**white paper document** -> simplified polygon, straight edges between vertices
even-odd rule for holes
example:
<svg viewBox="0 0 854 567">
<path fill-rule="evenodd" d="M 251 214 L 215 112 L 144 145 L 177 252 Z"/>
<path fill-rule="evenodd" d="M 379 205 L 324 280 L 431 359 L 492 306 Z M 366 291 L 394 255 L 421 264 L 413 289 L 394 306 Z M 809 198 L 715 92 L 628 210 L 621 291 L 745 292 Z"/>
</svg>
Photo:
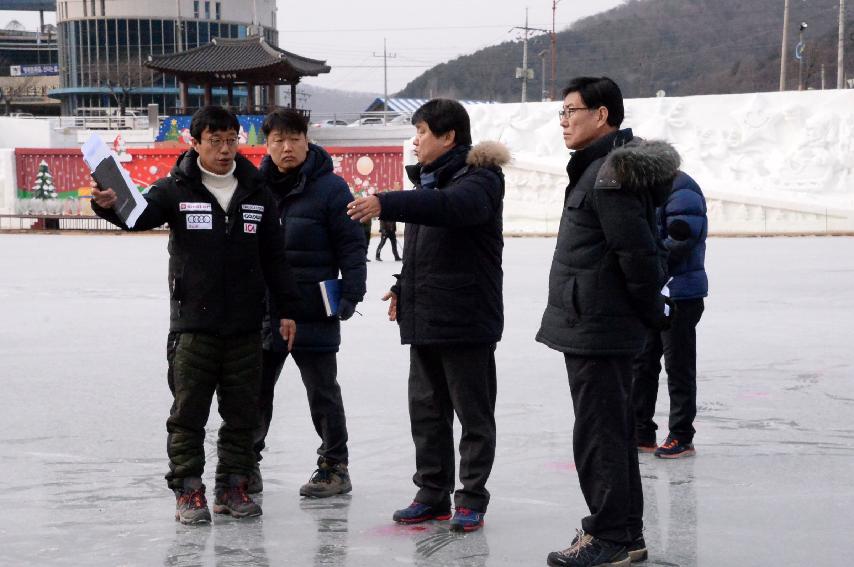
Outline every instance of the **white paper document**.
<svg viewBox="0 0 854 567">
<path fill-rule="evenodd" d="M 92 173 L 93 177 L 102 189 L 113 189 L 117 197 L 117 201 L 113 208 L 119 216 L 129 228 L 133 227 L 148 204 L 131 178 L 127 170 L 122 167 L 115 153 L 111 151 L 97 134 L 93 134 L 82 146 L 83 158 Z"/>
</svg>

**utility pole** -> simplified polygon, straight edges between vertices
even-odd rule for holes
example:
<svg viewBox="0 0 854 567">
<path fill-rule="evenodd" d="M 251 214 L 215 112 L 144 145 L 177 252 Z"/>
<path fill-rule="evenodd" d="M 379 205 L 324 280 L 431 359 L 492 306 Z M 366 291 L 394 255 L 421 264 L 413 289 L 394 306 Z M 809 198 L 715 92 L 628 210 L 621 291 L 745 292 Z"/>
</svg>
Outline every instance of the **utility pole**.
<svg viewBox="0 0 854 567">
<path fill-rule="evenodd" d="M 546 63 L 545 58 L 547 51 L 542 49 L 538 54 L 541 60 L 541 101 L 544 102 L 548 100 L 548 93 L 546 89 Z"/>
<path fill-rule="evenodd" d="M 789 19 L 789 0 L 785 0 L 784 7 L 784 13 L 782 39 L 780 77 L 779 90 L 783 92 L 786 88 L 787 62 L 788 55 L 787 51 Z"/>
<path fill-rule="evenodd" d="M 552 27 L 550 36 L 551 44 L 551 77 L 549 95 L 549 100 L 554 100 L 556 95 L 556 57 L 557 55 L 556 50 L 557 46 L 555 25 L 556 17 L 556 10 L 557 4 L 562 0 L 553 0 L 552 5 L 552 14 L 553 12 Z"/>
<path fill-rule="evenodd" d="M 548 33 L 548 30 L 536 28 L 530 28 L 528 25 L 528 10 L 526 7 L 526 18 L 524 27 L 513 27 L 510 31 L 518 29 L 523 31 L 523 56 L 522 67 L 516 69 L 516 78 L 522 80 L 522 87 L 521 102 L 527 102 L 527 84 L 528 80 L 533 79 L 534 75 L 533 70 L 528 68 L 528 39 L 530 31 L 539 31 Z"/>
<path fill-rule="evenodd" d="M 388 98 L 387 75 L 387 62 L 388 58 L 396 58 L 397 54 L 389 54 L 387 51 L 387 41 L 384 37 L 384 47 L 382 56 L 383 58 L 384 78 L 383 115 L 383 124 L 387 125 L 388 105 Z M 373 57 L 379 57 L 381 56 L 375 53 L 374 52 Z"/>
<path fill-rule="evenodd" d="M 844 46 L 845 24 L 845 0 L 840 0 L 839 5 L 838 39 L 837 77 L 837 82 L 836 89 L 842 89 L 845 87 L 844 80 Z"/>
<path fill-rule="evenodd" d="M 805 52 L 806 51 L 803 36 L 804 32 L 808 26 L 806 22 L 802 22 L 799 27 L 799 42 L 795 52 L 799 63 L 798 68 L 798 91 L 804 90 L 804 85 L 803 72 Z"/>
</svg>

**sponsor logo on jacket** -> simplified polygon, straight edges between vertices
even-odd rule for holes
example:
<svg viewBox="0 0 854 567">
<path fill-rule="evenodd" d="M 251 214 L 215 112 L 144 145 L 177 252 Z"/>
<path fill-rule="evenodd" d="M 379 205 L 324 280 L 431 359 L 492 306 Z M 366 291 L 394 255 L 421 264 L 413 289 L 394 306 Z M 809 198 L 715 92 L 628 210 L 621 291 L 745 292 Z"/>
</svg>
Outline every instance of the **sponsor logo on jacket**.
<svg viewBox="0 0 854 567">
<path fill-rule="evenodd" d="M 249 234 L 253 234 L 257 233 L 257 224 L 253 223 L 244 223 L 244 233 Z"/>
<path fill-rule="evenodd" d="M 264 206 L 262 205 L 246 204 L 242 204 L 242 210 L 247 211 L 254 211 L 259 213 L 263 213 L 264 209 Z"/>
<path fill-rule="evenodd" d="M 188 214 L 186 217 L 187 230 L 205 230 L 203 229 L 211 230 L 212 228 L 213 214 Z"/>
<path fill-rule="evenodd" d="M 262 219 L 262 214 L 258 213 L 243 212 L 242 215 L 244 221 L 260 222 Z"/>
<path fill-rule="evenodd" d="M 179 211 L 184 212 L 212 212 L 212 207 L 211 203 L 203 202 L 179 202 Z"/>
</svg>

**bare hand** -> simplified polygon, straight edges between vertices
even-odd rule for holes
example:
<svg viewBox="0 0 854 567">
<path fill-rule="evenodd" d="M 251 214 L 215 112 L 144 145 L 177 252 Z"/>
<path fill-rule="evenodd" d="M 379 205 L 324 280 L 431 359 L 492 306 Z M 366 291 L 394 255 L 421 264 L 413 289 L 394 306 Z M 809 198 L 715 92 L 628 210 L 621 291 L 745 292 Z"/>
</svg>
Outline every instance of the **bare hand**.
<svg viewBox="0 0 854 567">
<path fill-rule="evenodd" d="M 388 291 L 382 298 L 383 301 L 390 301 L 388 312 L 389 321 L 396 321 L 397 317 L 397 310 L 398 298 L 396 294 L 392 291 Z"/>
<path fill-rule="evenodd" d="M 90 184 L 93 199 L 97 205 L 105 209 L 112 209 L 117 201 L 116 193 L 111 189 L 102 190 L 94 179 L 90 179 Z"/>
<path fill-rule="evenodd" d="M 372 218 L 379 217 L 381 212 L 381 204 L 378 196 L 370 196 L 358 198 L 348 204 L 347 214 L 354 220 L 362 222 L 368 221 Z"/>
<path fill-rule="evenodd" d="M 296 334 L 296 324 L 294 320 L 288 319 L 281 319 L 279 332 L 282 337 L 287 343 L 289 352 L 292 350 Z"/>
</svg>

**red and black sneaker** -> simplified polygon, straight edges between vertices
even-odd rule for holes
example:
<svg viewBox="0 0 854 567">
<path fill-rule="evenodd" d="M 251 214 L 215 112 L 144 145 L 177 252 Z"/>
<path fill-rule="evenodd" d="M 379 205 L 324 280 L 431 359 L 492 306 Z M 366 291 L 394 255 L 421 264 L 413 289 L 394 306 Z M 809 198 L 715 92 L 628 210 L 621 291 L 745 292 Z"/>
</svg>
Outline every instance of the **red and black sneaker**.
<svg viewBox="0 0 854 567">
<path fill-rule="evenodd" d="M 186 525 L 211 523 L 211 516 L 209 512 L 205 495 L 205 487 L 202 485 L 197 487 L 190 487 L 180 490 L 176 490 L 176 505 L 175 520 Z"/>
<path fill-rule="evenodd" d="M 675 459 L 695 455 L 695 450 L 693 444 L 689 442 L 687 443 L 681 441 L 677 438 L 669 434 L 665 441 L 654 453 L 656 457 L 668 459 Z"/>
<path fill-rule="evenodd" d="M 457 507 L 450 523 L 449 530 L 457 532 L 470 532 L 480 529 L 484 524 L 484 513 L 479 511 L 463 507 Z"/>
<path fill-rule="evenodd" d="M 392 518 L 396 522 L 406 524 L 414 524 L 432 520 L 444 521 L 451 518 L 450 505 L 449 501 L 441 505 L 430 505 L 415 501 L 413 501 L 408 507 L 395 511 Z"/>
</svg>

